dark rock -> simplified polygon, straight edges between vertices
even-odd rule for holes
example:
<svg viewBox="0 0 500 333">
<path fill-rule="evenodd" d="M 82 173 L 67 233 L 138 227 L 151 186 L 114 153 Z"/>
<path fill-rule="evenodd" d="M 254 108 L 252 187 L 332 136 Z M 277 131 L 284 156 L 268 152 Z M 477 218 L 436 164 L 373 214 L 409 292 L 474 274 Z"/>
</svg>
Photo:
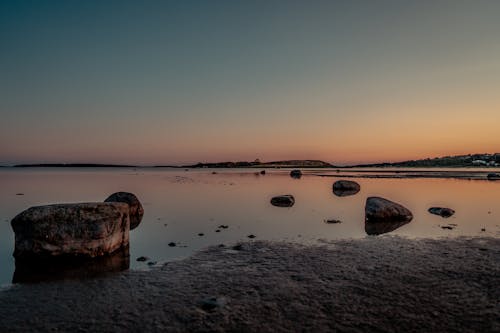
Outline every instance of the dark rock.
<svg viewBox="0 0 500 333">
<path fill-rule="evenodd" d="M 157 261 L 151 261 L 146 264 L 149 266 L 153 266 L 157 264 Z"/>
<path fill-rule="evenodd" d="M 449 225 L 444 225 L 440 227 L 443 229 L 445 229 L 452 230 L 456 227 Z"/>
<path fill-rule="evenodd" d="M 129 244 L 129 231 L 130 227 L 129 210 L 129 204 L 114 202 L 100 203 L 57 204 L 44 206 L 31 207 L 18 215 L 10 222 L 15 233 L 15 249 L 14 254 L 15 258 L 32 257 L 78 256 L 89 257 L 96 257 L 109 254 Z"/>
<path fill-rule="evenodd" d="M 325 223 L 330 224 L 338 224 L 342 223 L 342 221 L 335 219 L 327 219 L 329 220 L 324 220 Z"/>
<path fill-rule="evenodd" d="M 218 228 L 222 229 L 226 229 L 230 227 L 227 225 L 219 225 Z"/>
<path fill-rule="evenodd" d="M 139 257 L 135 260 L 139 262 L 144 262 L 148 260 L 149 260 L 149 258 L 144 256 L 140 256 L 142 257 Z"/>
<path fill-rule="evenodd" d="M 256 238 L 256 236 L 252 234 L 247 236 L 247 237 L 251 239 Z"/>
<path fill-rule="evenodd" d="M 202 300 L 199 303 L 200 308 L 206 311 L 212 311 L 218 308 L 221 308 L 225 306 L 227 302 L 225 298 L 223 297 L 210 297 Z"/>
<path fill-rule="evenodd" d="M 410 222 L 413 217 L 412 213 L 406 208 L 399 204 L 383 198 L 379 197 L 370 197 L 366 199 L 365 212 L 365 221 L 370 222 Z"/>
<path fill-rule="evenodd" d="M 295 201 L 294 197 L 291 195 L 280 195 L 282 196 L 277 196 L 272 198 L 270 202 L 271 202 L 272 205 L 279 207 L 290 207 L 294 205 Z"/>
<path fill-rule="evenodd" d="M 200 237 L 205 235 L 203 234 L 205 233 L 198 233 L 198 237 L 199 235 Z"/>
<path fill-rule="evenodd" d="M 221 231 L 222 230 L 218 229 L 214 231 L 217 232 L 217 233 Z"/>
<path fill-rule="evenodd" d="M 436 207 L 432 207 L 428 209 L 429 213 L 436 215 L 438 215 L 444 218 L 447 218 L 452 216 L 455 212 L 454 210 L 449 208 Z"/>
<path fill-rule="evenodd" d="M 142 220 L 144 214 L 144 210 L 142 205 L 138 199 L 134 194 L 126 192 L 116 192 L 108 197 L 104 202 L 120 202 L 128 204 L 130 208 L 130 230 L 134 229 L 139 225 Z"/>
<path fill-rule="evenodd" d="M 25 194 L 23 193 L 16 193 L 17 196 L 22 196 Z"/>
<path fill-rule="evenodd" d="M 336 181 L 333 185 L 333 193 L 339 197 L 348 196 L 356 194 L 360 191 L 360 186 L 357 182 L 344 180 L 338 180 L 340 181 Z"/>
<path fill-rule="evenodd" d="M 494 173 L 490 173 L 487 175 L 487 179 L 490 180 L 500 180 L 500 174 Z"/>
<path fill-rule="evenodd" d="M 295 169 L 290 172 L 290 175 L 292 178 L 299 179 L 301 178 L 302 174 L 301 170 Z"/>
<path fill-rule="evenodd" d="M 175 242 L 172 242 L 168 243 L 168 246 L 171 247 L 175 247 L 176 245 L 176 243 Z"/>
<path fill-rule="evenodd" d="M 260 171 L 261 176 L 262 175 L 265 175 L 267 173 L 265 172 L 267 171 L 264 170 Z"/>
</svg>

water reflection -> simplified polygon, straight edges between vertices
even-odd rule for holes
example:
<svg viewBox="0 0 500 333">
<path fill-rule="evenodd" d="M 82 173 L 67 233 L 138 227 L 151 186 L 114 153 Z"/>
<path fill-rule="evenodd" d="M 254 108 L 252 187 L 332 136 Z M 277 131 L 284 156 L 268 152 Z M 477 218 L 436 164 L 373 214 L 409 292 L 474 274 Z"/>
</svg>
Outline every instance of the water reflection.
<svg viewBox="0 0 500 333">
<path fill-rule="evenodd" d="M 409 223 L 411 221 L 401 221 L 393 222 L 395 221 L 387 222 L 371 222 L 365 221 L 365 231 L 367 235 L 380 235 L 382 234 L 391 232 Z"/>
<path fill-rule="evenodd" d="M 130 265 L 129 247 L 127 246 L 106 256 L 95 258 L 77 258 L 55 258 L 23 260 L 16 259 L 15 264 L 15 271 L 12 280 L 13 283 L 34 283 L 50 281 L 67 280 L 76 280 L 100 277 L 111 273 L 124 271 L 128 269 Z"/>
</svg>

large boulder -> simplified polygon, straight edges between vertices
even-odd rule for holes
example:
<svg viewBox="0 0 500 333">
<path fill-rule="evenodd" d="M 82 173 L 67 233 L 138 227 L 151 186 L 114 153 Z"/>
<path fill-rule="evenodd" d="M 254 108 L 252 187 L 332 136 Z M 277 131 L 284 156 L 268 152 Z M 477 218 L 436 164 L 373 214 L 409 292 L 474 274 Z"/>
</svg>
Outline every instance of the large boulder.
<svg viewBox="0 0 500 333">
<path fill-rule="evenodd" d="M 271 204 L 278 207 L 290 207 L 294 205 L 295 201 L 294 197 L 291 195 L 282 195 L 274 197 L 271 200 Z"/>
<path fill-rule="evenodd" d="M 116 202 L 127 203 L 130 208 L 129 214 L 130 218 L 130 230 L 135 229 L 139 225 L 142 220 L 144 214 L 144 210 L 142 205 L 138 199 L 134 194 L 126 192 L 116 192 L 108 197 L 104 202 Z"/>
<path fill-rule="evenodd" d="M 365 221 L 370 223 L 387 222 L 410 222 L 413 217 L 412 213 L 406 208 L 399 204 L 383 198 L 379 197 L 370 197 L 366 199 L 365 212 Z"/>
<path fill-rule="evenodd" d="M 455 212 L 453 209 L 440 207 L 432 207 L 428 209 L 428 212 L 432 214 L 442 216 L 440 217 L 446 218 L 451 217 Z"/>
<path fill-rule="evenodd" d="M 60 204 L 32 207 L 22 212 L 11 221 L 11 225 L 15 233 L 15 245 L 14 258 L 19 259 L 37 257 L 59 257 L 64 256 L 75 257 L 96 257 L 109 254 L 129 244 L 129 234 L 130 224 L 128 204 L 107 202 L 108 203 L 92 203 Z"/>
<path fill-rule="evenodd" d="M 338 180 L 340 181 L 336 181 L 333 185 L 333 193 L 339 197 L 348 196 L 356 194 L 360 191 L 360 186 L 357 182 L 353 181 L 343 180 Z"/>
</svg>

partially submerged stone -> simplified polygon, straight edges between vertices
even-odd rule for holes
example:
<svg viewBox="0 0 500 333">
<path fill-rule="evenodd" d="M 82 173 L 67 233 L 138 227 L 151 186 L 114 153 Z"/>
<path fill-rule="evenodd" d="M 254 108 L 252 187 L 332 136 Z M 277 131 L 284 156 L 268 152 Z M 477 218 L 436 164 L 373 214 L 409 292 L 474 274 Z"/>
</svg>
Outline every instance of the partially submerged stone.
<svg viewBox="0 0 500 333">
<path fill-rule="evenodd" d="M 15 234 L 15 245 L 14 258 L 19 259 L 33 257 L 58 257 L 62 256 L 95 257 L 106 255 L 128 245 L 130 224 L 129 213 L 129 205 L 125 203 L 109 202 L 105 203 L 90 203 L 60 204 L 32 207 L 20 213 L 10 222 Z"/>
<path fill-rule="evenodd" d="M 279 195 L 281 196 L 276 196 L 271 199 L 271 204 L 278 207 L 290 207 L 294 205 L 295 201 L 294 197 L 291 195 Z"/>
<path fill-rule="evenodd" d="M 379 197 L 370 197 L 366 199 L 365 212 L 365 221 L 370 223 L 385 222 L 410 222 L 413 217 L 412 213 L 405 207 L 399 204 L 383 198 Z"/>
<path fill-rule="evenodd" d="M 455 212 L 453 209 L 440 207 L 432 207 L 428 209 L 428 212 L 432 214 L 442 216 L 440 217 L 446 218 L 451 217 Z"/>
<path fill-rule="evenodd" d="M 360 191 L 360 186 L 357 182 L 353 181 L 343 180 L 338 180 L 340 181 L 336 181 L 333 185 L 333 193 L 339 197 L 348 196 L 356 194 Z"/>
<path fill-rule="evenodd" d="M 130 230 L 135 229 L 139 225 L 142 220 L 144 214 L 144 210 L 142 205 L 138 199 L 134 194 L 126 192 L 116 192 L 108 197 L 104 202 L 119 202 L 128 204 L 130 208 L 129 217 L 130 215 Z"/>
</svg>

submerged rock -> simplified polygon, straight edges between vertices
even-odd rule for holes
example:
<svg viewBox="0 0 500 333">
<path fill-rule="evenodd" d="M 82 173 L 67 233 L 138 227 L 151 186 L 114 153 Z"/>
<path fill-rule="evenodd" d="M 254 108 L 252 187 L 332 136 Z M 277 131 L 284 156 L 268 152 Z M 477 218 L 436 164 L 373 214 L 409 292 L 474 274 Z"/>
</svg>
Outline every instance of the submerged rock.
<svg viewBox="0 0 500 333">
<path fill-rule="evenodd" d="M 265 172 L 267 171 L 264 170 L 260 171 L 261 176 L 262 175 L 265 175 L 267 173 Z"/>
<path fill-rule="evenodd" d="M 290 172 L 290 176 L 293 178 L 297 179 L 301 178 L 302 174 L 301 170 L 295 169 Z"/>
<path fill-rule="evenodd" d="M 446 218 L 451 217 L 455 212 L 454 210 L 449 208 L 436 207 L 432 207 L 428 209 L 428 212 L 432 214 L 442 216 L 440 217 Z"/>
<path fill-rule="evenodd" d="M 379 197 L 370 197 L 366 199 L 365 212 L 365 221 L 370 223 L 391 222 L 410 222 L 413 217 L 412 213 L 405 207 L 399 204 L 383 198 Z"/>
<path fill-rule="evenodd" d="M 120 202 L 128 204 L 130 208 L 130 213 L 129 211 L 130 219 L 130 230 L 134 229 L 139 225 L 142 220 L 144 214 L 144 210 L 142 205 L 138 199 L 134 194 L 126 192 L 116 192 L 108 197 L 104 202 Z"/>
<path fill-rule="evenodd" d="M 340 181 L 336 181 L 333 185 L 333 193 L 339 197 L 348 196 L 356 194 L 360 191 L 360 186 L 357 182 L 344 180 L 338 180 Z"/>
<path fill-rule="evenodd" d="M 278 207 L 290 207 L 294 205 L 295 201 L 294 197 L 291 195 L 283 195 L 279 196 L 276 196 L 271 199 L 271 204 Z"/>
<path fill-rule="evenodd" d="M 92 203 L 60 204 L 32 207 L 20 213 L 10 222 L 15 234 L 15 245 L 14 258 L 34 257 L 80 256 L 85 257 L 96 257 L 108 254 L 129 244 L 129 231 L 130 227 L 129 210 L 129 205 L 125 203 L 111 202 L 104 203 Z"/>
</svg>

